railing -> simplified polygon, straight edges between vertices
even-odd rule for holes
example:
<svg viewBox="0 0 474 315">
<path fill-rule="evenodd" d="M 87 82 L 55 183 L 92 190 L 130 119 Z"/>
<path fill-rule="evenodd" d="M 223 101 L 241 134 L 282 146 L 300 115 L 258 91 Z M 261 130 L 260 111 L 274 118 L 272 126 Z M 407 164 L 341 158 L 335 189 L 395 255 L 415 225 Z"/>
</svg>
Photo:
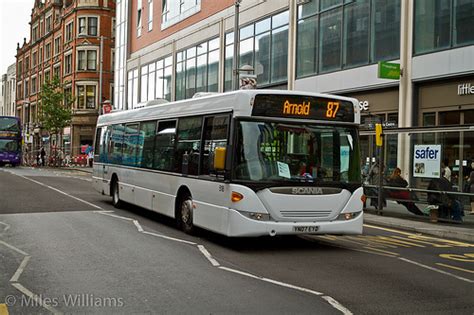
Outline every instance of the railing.
<svg viewBox="0 0 474 315">
<path fill-rule="evenodd" d="M 439 218 L 433 216 L 437 216 L 441 215 L 439 207 L 447 207 L 448 210 L 447 217 L 441 218 L 443 221 L 452 222 L 451 217 L 451 211 L 450 207 L 455 207 L 452 205 L 444 205 L 440 203 L 434 204 L 429 204 L 427 196 L 429 194 L 435 194 L 449 198 L 451 196 L 450 200 L 457 200 L 460 204 L 460 211 L 471 210 L 470 202 L 465 202 L 466 200 L 471 200 L 474 198 L 474 194 L 470 193 L 453 191 L 446 191 L 432 190 L 417 188 L 413 188 L 407 187 L 407 188 L 391 186 L 382 186 L 382 198 L 385 200 L 391 200 L 403 204 L 413 203 L 427 205 L 425 209 L 430 210 L 429 214 L 423 210 L 420 210 L 426 214 L 431 216 L 432 222 L 436 222 Z M 369 185 L 363 185 L 365 194 L 367 198 L 378 199 L 378 191 L 380 187 L 376 185 Z M 408 192 L 408 198 L 396 198 L 390 194 L 395 191 Z M 376 209 L 378 213 L 382 213 L 384 209 Z M 432 214 L 437 211 L 439 213 Z"/>
</svg>

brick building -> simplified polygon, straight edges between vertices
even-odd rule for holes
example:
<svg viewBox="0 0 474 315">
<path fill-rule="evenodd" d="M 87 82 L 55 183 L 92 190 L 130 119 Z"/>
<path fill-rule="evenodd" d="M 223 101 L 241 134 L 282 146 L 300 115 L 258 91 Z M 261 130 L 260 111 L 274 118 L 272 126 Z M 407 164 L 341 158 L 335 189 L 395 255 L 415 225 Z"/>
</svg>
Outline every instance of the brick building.
<svg viewBox="0 0 474 315">
<path fill-rule="evenodd" d="M 72 96 L 74 100 L 72 105 L 73 117 L 71 125 L 64 129 L 63 143 L 56 143 L 56 139 L 51 139 L 52 143 L 63 146 L 66 152 L 77 155 L 83 145 L 92 144 L 94 135 L 96 121 L 103 102 L 112 98 L 113 90 L 115 1 L 109 0 L 36 0 L 32 10 L 30 26 L 30 41 L 24 40 L 23 45 L 18 44 L 16 57 L 17 81 L 16 103 L 18 116 L 22 119 L 24 127 L 25 143 L 33 150 L 38 149 L 48 137 L 47 132 L 41 129 L 38 119 L 38 114 L 41 110 L 40 90 L 43 83 L 57 75 L 64 85 L 64 93 Z"/>
</svg>

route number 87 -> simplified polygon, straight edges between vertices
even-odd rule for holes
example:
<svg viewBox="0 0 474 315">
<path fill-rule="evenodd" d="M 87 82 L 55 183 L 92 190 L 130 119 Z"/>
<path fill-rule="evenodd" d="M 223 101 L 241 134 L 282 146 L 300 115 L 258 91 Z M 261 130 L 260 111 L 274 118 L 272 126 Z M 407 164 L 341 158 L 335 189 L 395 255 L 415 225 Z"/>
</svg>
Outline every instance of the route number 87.
<svg viewBox="0 0 474 315">
<path fill-rule="evenodd" d="M 339 102 L 328 102 L 327 106 L 326 117 L 329 118 L 335 118 L 339 108 Z"/>
</svg>

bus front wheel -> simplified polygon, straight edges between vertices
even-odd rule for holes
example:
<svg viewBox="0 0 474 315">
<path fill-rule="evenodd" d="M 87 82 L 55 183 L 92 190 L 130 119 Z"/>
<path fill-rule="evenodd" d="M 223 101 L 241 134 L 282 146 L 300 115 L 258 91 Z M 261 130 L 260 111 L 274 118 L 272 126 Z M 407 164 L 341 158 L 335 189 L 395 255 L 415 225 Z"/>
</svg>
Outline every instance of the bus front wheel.
<svg viewBox="0 0 474 315">
<path fill-rule="evenodd" d="M 191 197 L 190 196 L 186 196 L 182 199 L 181 203 L 180 214 L 180 224 L 183 231 L 188 234 L 193 234 L 193 233 L 195 229 L 193 223 L 193 202 Z"/>
<path fill-rule="evenodd" d="M 119 194 L 119 184 L 118 180 L 114 180 L 116 181 L 113 181 L 112 192 L 112 198 L 113 204 L 115 208 L 120 208 L 122 205 Z"/>
</svg>

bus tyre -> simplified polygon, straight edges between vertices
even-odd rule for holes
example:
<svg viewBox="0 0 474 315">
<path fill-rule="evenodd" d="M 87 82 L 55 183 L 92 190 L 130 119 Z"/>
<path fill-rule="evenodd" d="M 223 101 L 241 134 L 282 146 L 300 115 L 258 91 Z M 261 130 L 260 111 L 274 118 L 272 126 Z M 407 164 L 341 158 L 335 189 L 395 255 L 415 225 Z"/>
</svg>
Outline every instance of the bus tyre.
<svg viewBox="0 0 474 315">
<path fill-rule="evenodd" d="M 192 198 L 189 196 L 184 196 L 182 199 L 180 209 L 180 215 L 179 219 L 181 227 L 184 232 L 188 234 L 192 234 L 195 230 L 193 223 L 193 205 Z"/>
<path fill-rule="evenodd" d="M 122 205 L 122 201 L 120 200 L 119 191 L 119 184 L 118 180 L 114 180 L 116 181 L 113 181 L 112 192 L 112 198 L 113 204 L 115 208 L 120 208 Z"/>
</svg>

